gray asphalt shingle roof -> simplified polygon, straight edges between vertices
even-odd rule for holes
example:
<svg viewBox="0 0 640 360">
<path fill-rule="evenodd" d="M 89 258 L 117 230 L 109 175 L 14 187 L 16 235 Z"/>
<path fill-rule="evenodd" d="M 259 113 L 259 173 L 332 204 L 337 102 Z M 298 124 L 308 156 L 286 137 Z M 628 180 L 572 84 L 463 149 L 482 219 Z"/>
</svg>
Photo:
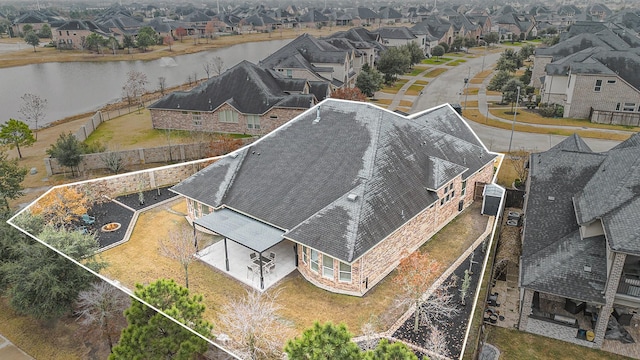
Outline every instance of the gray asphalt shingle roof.
<svg viewBox="0 0 640 360">
<path fill-rule="evenodd" d="M 464 140 L 471 131 L 451 108 L 446 106 L 412 119 L 363 103 L 328 99 L 316 108 L 304 113 L 262 139 L 232 156 L 228 156 L 174 187 L 174 191 L 214 207 L 227 206 L 266 222 L 287 230 L 286 237 L 346 262 L 354 261 L 418 213 L 438 200 L 437 194 L 427 188 L 444 184 L 465 171 L 476 171 L 494 160 L 495 155 L 488 152 L 485 147 Z M 427 119 L 434 116 L 445 118 L 453 125 L 445 132 L 431 127 Z M 320 120 L 314 123 L 319 108 Z"/>
<path fill-rule="evenodd" d="M 276 106 L 302 108 L 308 108 L 315 102 L 312 94 L 287 94 L 284 90 L 289 90 L 293 83 L 283 79 L 278 78 L 276 74 L 246 61 L 242 61 L 219 76 L 213 77 L 189 92 L 175 92 L 164 97 L 149 107 L 151 109 L 176 109 L 196 111 L 213 111 L 223 104 L 228 103 L 235 107 L 238 111 L 248 114 L 262 114 Z"/>
</svg>

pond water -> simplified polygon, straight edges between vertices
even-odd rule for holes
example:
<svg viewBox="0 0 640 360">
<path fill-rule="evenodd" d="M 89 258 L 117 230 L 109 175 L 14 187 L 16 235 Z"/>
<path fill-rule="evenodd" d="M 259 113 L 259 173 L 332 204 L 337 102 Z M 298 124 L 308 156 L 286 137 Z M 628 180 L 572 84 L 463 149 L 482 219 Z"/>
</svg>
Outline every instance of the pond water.
<svg viewBox="0 0 640 360">
<path fill-rule="evenodd" d="M 21 104 L 20 97 L 25 93 L 33 93 L 47 99 L 46 115 L 42 125 L 73 115 L 95 110 L 106 104 L 120 99 L 127 72 L 133 70 L 144 72 L 149 82 L 147 89 L 158 89 L 158 77 L 164 77 L 168 87 L 185 83 L 189 77 L 206 78 L 202 64 L 217 56 L 224 61 L 224 70 L 244 60 L 256 63 L 292 40 L 287 39 L 243 44 L 197 53 L 164 58 L 148 61 L 81 62 L 47 63 L 0 69 L 0 122 L 4 123 L 10 118 L 21 119 L 18 111 Z"/>
</svg>

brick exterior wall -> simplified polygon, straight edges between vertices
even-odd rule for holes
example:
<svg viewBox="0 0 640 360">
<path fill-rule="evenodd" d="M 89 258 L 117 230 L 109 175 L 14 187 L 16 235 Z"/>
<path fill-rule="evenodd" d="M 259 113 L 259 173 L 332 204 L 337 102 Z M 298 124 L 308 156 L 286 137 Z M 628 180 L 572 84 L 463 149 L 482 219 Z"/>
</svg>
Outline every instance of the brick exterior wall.
<svg viewBox="0 0 640 360">
<path fill-rule="evenodd" d="M 195 131 L 247 134 L 256 135 L 263 135 L 268 133 L 302 113 L 308 109 L 298 108 L 272 108 L 264 114 L 260 115 L 260 129 L 249 129 L 247 126 L 247 115 L 238 112 L 238 123 L 224 123 L 219 121 L 219 113 L 224 110 L 238 111 L 228 104 L 224 104 L 213 112 L 200 112 L 201 120 L 201 125 L 194 124 L 193 115 L 194 111 L 186 110 L 178 110 L 150 109 L 152 124 L 153 128 L 158 129 L 169 129 Z"/>
<path fill-rule="evenodd" d="M 640 102 L 640 92 L 622 79 L 616 76 L 594 75 L 572 75 L 571 83 L 569 89 L 567 89 L 567 102 L 564 117 L 575 118 L 588 118 L 592 107 L 599 110 L 615 111 L 617 102 L 623 104 L 627 102 L 636 104 L 636 110 Z M 596 80 L 602 80 L 601 90 L 598 92 L 594 91 Z M 609 80 L 616 82 L 612 84 L 607 82 Z"/>
<path fill-rule="evenodd" d="M 78 49 L 82 50 L 85 39 L 92 33 L 90 30 L 84 30 L 79 29 L 75 30 L 53 30 L 52 32 L 53 40 L 55 44 L 59 44 L 58 46 L 62 48 Z M 106 50 L 108 51 L 108 47 Z"/>
<path fill-rule="evenodd" d="M 553 57 L 547 56 L 535 56 L 534 61 L 534 65 L 532 71 L 531 80 L 532 78 L 532 84 L 534 87 L 539 89 L 543 85 L 540 81 L 540 77 L 544 76 L 546 73 L 545 68 L 547 64 L 551 63 Z"/>
<path fill-rule="evenodd" d="M 320 272 L 316 273 L 310 269 L 309 264 L 304 264 L 302 260 L 302 246 L 298 246 L 299 265 L 298 270 L 309 281 L 319 287 L 329 291 L 359 296 L 363 295 L 383 279 L 398 266 L 403 257 L 409 255 L 426 242 L 443 227 L 457 216 L 459 201 L 463 200 L 463 209 L 467 207 L 473 202 L 475 183 L 490 183 L 493 175 L 493 162 L 467 179 L 465 195 L 461 197 L 462 189 L 462 179 L 460 175 L 453 180 L 454 197 L 441 206 L 438 200 L 433 206 L 424 210 L 361 257 L 352 263 L 352 283 L 346 283 L 338 281 L 338 261 L 334 259 L 334 280 L 328 279 L 322 276 L 322 257 L 320 252 L 319 260 Z M 444 187 L 438 190 L 438 194 L 441 198 L 451 193 L 449 189 L 445 194 Z"/>
</svg>

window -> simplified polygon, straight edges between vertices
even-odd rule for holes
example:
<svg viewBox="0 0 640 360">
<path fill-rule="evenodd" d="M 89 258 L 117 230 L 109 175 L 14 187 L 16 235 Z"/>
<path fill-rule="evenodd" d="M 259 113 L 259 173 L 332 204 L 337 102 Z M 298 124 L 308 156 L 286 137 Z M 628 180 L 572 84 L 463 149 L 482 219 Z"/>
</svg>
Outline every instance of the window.
<svg viewBox="0 0 640 360">
<path fill-rule="evenodd" d="M 286 75 L 288 78 L 292 78 L 292 71 L 291 69 L 287 69 L 286 71 Z"/>
<path fill-rule="evenodd" d="M 630 112 L 635 111 L 635 103 L 624 103 L 624 105 L 622 111 L 626 111 Z"/>
<path fill-rule="evenodd" d="M 62 31 L 59 31 L 59 36 L 62 36 Z"/>
<path fill-rule="evenodd" d="M 616 107 L 616 111 L 620 111 L 621 105 L 621 103 L 617 103 Z"/>
<path fill-rule="evenodd" d="M 199 112 L 193 112 L 192 115 L 193 126 L 201 126 L 202 124 L 202 120 L 201 113 Z"/>
<path fill-rule="evenodd" d="M 247 120 L 247 128 L 250 129 L 256 129 L 256 130 L 260 129 L 260 119 L 259 115 L 248 115 L 246 116 Z"/>
<path fill-rule="evenodd" d="M 464 196 L 466 193 L 466 188 L 467 182 L 466 180 L 462 182 L 462 185 L 461 196 Z"/>
<path fill-rule="evenodd" d="M 452 200 L 455 195 L 455 191 L 453 191 L 452 190 L 451 195 Z"/>
<path fill-rule="evenodd" d="M 450 194 L 447 194 L 446 197 L 446 201 L 447 203 L 450 199 Z"/>
<path fill-rule="evenodd" d="M 595 84 L 594 91 L 599 92 L 601 91 L 602 83 L 603 81 L 601 79 L 597 79 L 599 80 L 596 80 Z"/>
<path fill-rule="evenodd" d="M 270 119 L 278 119 L 278 116 L 276 115 L 272 115 L 271 114 Z"/>
<path fill-rule="evenodd" d="M 441 206 L 444 205 L 445 199 L 443 198 L 441 198 L 440 203 Z"/>
<path fill-rule="evenodd" d="M 322 263 L 323 265 L 323 277 L 331 279 L 333 279 L 334 275 L 334 269 L 333 258 L 330 257 L 326 255 L 323 255 Z"/>
<path fill-rule="evenodd" d="M 310 267 L 313 271 L 317 272 L 319 271 L 318 256 L 318 252 L 315 250 L 311 249 L 311 256 Z"/>
<path fill-rule="evenodd" d="M 188 111 L 182 111 L 181 113 L 186 115 L 187 113 L 188 115 Z"/>
<path fill-rule="evenodd" d="M 615 78 L 614 80 L 607 80 L 607 83 L 610 84 L 615 84 L 616 82 Z"/>
<path fill-rule="evenodd" d="M 339 281 L 344 282 L 351 282 L 351 266 L 347 264 L 340 262 L 339 269 Z"/>
<path fill-rule="evenodd" d="M 221 110 L 219 113 L 218 117 L 220 122 L 227 123 L 238 123 L 238 113 L 232 110 Z"/>
<path fill-rule="evenodd" d="M 211 213 L 209 206 L 207 206 L 203 204 L 202 207 L 202 216 L 209 215 L 207 214 Z"/>
<path fill-rule="evenodd" d="M 453 189 L 454 184 L 452 182 L 449 187 L 450 190 L 454 190 Z"/>
<path fill-rule="evenodd" d="M 304 264 L 308 264 L 308 248 L 306 246 L 302 246 L 302 259 Z"/>
</svg>

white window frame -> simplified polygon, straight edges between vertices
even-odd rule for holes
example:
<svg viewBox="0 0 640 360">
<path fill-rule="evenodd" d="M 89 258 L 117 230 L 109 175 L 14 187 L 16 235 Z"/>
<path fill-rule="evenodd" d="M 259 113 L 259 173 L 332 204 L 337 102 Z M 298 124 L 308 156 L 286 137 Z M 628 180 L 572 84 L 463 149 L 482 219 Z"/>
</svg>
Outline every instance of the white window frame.
<svg viewBox="0 0 640 360">
<path fill-rule="evenodd" d="M 238 113 L 232 110 L 228 109 L 224 110 L 221 110 L 218 115 L 218 120 L 222 123 L 238 123 Z"/>
<path fill-rule="evenodd" d="M 192 112 L 192 121 L 194 126 L 202 126 L 202 117 L 201 112 Z"/>
<path fill-rule="evenodd" d="M 302 260 L 304 264 L 309 264 L 309 257 L 308 252 L 307 254 L 308 248 L 306 246 L 302 246 Z"/>
<path fill-rule="evenodd" d="M 260 128 L 260 116 L 258 115 L 246 115 L 247 125 L 247 129 L 252 129 L 259 130 Z"/>
<path fill-rule="evenodd" d="M 622 111 L 627 112 L 631 112 L 635 111 L 636 107 L 636 105 L 635 103 L 625 102 L 622 107 Z"/>
<path fill-rule="evenodd" d="M 334 279 L 334 263 L 333 258 L 323 253 L 322 258 L 322 269 L 323 267 L 322 276 L 325 278 L 330 279 Z M 329 265 L 331 266 L 326 266 Z"/>
<path fill-rule="evenodd" d="M 461 196 L 467 195 L 466 194 L 466 190 L 467 182 L 465 179 L 462 183 L 462 185 Z"/>
<path fill-rule="evenodd" d="M 595 82 L 594 91 L 596 92 L 600 92 L 602 88 L 603 80 L 601 79 L 597 79 Z"/>
<path fill-rule="evenodd" d="M 342 282 L 347 283 L 351 283 L 352 281 L 352 269 L 351 265 L 341 262 L 339 262 L 339 281 Z M 343 266 L 348 267 L 348 270 L 343 270 Z M 343 277 L 347 277 L 348 275 L 348 280 L 344 279 L 343 278 Z"/>
<path fill-rule="evenodd" d="M 316 250 L 312 249 L 310 249 L 310 267 L 311 271 L 313 271 L 317 273 L 319 272 L 319 254 Z"/>
</svg>

